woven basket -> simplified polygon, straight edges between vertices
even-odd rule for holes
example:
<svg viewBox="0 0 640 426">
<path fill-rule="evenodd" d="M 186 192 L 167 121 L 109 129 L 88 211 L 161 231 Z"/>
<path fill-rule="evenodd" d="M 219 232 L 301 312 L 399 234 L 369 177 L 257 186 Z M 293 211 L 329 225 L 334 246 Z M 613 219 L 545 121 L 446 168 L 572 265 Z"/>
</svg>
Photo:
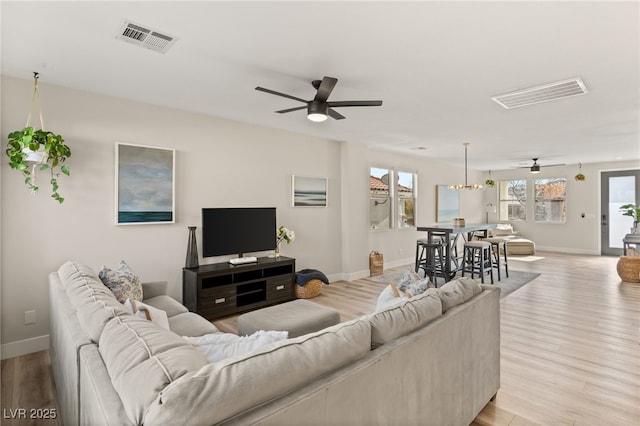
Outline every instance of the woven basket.
<svg viewBox="0 0 640 426">
<path fill-rule="evenodd" d="M 640 256 L 621 256 L 618 261 L 617 266 L 617 272 L 622 281 L 634 283 L 640 283 Z"/>
<path fill-rule="evenodd" d="M 295 284 L 295 293 L 297 298 L 302 299 L 307 299 L 315 297 L 320 295 L 322 286 L 323 284 L 321 280 L 317 279 L 312 279 L 302 286 Z"/>
</svg>

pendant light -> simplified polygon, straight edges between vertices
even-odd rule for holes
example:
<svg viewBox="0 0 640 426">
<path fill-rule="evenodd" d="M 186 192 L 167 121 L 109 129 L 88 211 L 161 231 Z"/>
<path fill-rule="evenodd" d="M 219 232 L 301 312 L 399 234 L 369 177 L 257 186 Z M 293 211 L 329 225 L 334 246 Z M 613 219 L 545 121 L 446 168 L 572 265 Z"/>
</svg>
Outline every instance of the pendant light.
<svg viewBox="0 0 640 426">
<path fill-rule="evenodd" d="M 449 189 L 452 190 L 460 190 L 467 189 L 472 190 L 479 189 L 483 189 L 483 185 L 477 184 L 468 184 L 467 179 L 467 149 L 469 144 L 470 143 L 467 142 L 463 143 L 463 144 L 465 148 L 465 175 L 464 184 L 459 184 L 449 185 Z"/>
</svg>

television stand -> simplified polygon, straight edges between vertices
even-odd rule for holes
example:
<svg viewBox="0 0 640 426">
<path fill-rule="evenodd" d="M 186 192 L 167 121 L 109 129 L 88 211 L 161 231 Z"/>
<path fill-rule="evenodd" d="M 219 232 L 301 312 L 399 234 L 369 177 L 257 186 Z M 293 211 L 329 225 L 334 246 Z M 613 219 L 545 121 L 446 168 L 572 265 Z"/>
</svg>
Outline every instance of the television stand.
<svg viewBox="0 0 640 426">
<path fill-rule="evenodd" d="M 243 257 L 233 258 L 228 261 L 228 263 L 234 265 L 250 263 L 254 263 L 257 262 L 257 257 L 251 256 L 249 257 Z"/>
<path fill-rule="evenodd" d="M 295 283 L 295 259 L 282 256 L 278 258 L 260 257 L 254 262 L 234 265 L 228 262 L 204 265 L 194 268 L 183 268 L 183 303 L 190 310 L 210 320 L 279 303 L 286 302 L 295 299 L 294 287 Z"/>
</svg>

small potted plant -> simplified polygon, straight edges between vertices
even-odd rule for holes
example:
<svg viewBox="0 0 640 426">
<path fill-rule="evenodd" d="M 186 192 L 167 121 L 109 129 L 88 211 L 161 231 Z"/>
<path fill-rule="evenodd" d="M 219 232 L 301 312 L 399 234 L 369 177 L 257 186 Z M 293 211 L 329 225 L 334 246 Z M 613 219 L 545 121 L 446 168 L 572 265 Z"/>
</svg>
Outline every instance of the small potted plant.
<svg viewBox="0 0 640 426">
<path fill-rule="evenodd" d="M 58 192 L 58 177 L 60 172 L 69 176 L 69 168 L 63 164 L 71 155 L 71 150 L 64 142 L 63 137 L 52 132 L 43 130 L 37 130 L 33 127 L 26 127 L 22 130 L 11 132 L 8 136 L 8 146 L 5 152 L 9 158 L 9 164 L 11 168 L 21 171 L 25 178 L 24 182 L 34 192 L 39 190 L 36 180 L 36 171 L 50 170 L 52 193 L 51 197 L 61 204 L 64 200 Z"/>
<path fill-rule="evenodd" d="M 492 179 L 488 179 L 485 181 L 485 185 L 488 187 L 494 187 L 495 185 L 495 181 Z"/>
<path fill-rule="evenodd" d="M 575 175 L 574 179 L 579 182 L 585 181 L 585 175 L 581 173 L 579 173 Z"/>
<path fill-rule="evenodd" d="M 625 216 L 629 216 L 633 218 L 633 227 L 631 230 L 632 233 L 638 233 L 638 224 L 640 216 L 640 207 L 633 204 L 626 204 L 619 207 L 619 211 Z"/>
</svg>

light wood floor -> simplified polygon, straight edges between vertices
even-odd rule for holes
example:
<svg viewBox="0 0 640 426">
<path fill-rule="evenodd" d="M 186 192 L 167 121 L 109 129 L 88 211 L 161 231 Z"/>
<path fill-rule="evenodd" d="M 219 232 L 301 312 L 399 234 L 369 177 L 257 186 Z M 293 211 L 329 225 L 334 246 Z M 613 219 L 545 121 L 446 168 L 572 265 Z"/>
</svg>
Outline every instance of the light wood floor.
<svg viewBox="0 0 640 426">
<path fill-rule="evenodd" d="M 511 269 L 542 273 L 535 280 L 501 300 L 501 388 L 495 400 L 489 403 L 474 421 L 473 425 L 519 426 L 528 425 L 640 425 L 640 284 L 622 283 L 615 270 L 617 257 L 585 256 L 540 252 L 542 259 L 532 262 L 510 259 Z M 56 407 L 55 390 L 52 386 L 48 353 L 46 351 L 2 361 L 2 409 Z M 339 309 L 343 322 L 371 311 L 383 286 L 367 280 L 358 280 L 350 282 L 337 282 L 323 288 L 323 293 L 312 301 Z M 237 316 L 213 322 L 220 330 L 233 332 L 237 330 Z M 13 422 L 3 419 L 2 424 L 31 424 L 27 422 Z"/>
</svg>

